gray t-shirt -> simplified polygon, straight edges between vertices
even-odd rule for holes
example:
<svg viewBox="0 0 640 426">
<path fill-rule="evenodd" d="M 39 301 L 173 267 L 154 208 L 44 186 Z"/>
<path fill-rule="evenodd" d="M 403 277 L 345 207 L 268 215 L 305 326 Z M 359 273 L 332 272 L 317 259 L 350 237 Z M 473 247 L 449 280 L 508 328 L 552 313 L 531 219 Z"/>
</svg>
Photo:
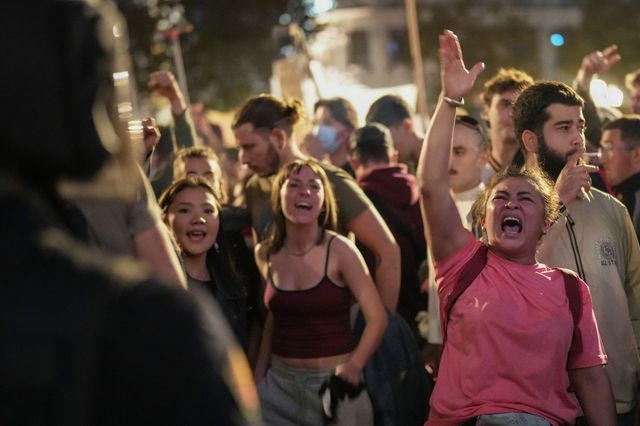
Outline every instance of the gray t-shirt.
<svg viewBox="0 0 640 426">
<path fill-rule="evenodd" d="M 161 221 L 161 213 L 151 186 L 143 171 L 139 169 L 141 182 L 139 190 L 135 200 L 129 201 L 115 199 L 85 198 L 74 201 L 87 221 L 89 236 L 92 243 L 114 254 L 135 256 L 134 236 L 151 228 Z"/>
</svg>

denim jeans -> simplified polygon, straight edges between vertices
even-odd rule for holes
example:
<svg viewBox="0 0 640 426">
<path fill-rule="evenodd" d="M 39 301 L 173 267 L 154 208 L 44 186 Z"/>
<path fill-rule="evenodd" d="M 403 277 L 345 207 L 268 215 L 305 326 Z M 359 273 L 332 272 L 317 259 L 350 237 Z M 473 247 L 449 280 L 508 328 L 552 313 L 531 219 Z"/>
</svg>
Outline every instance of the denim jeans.
<svg viewBox="0 0 640 426">
<path fill-rule="evenodd" d="M 490 414 L 477 416 L 476 426 L 550 426 L 550 423 L 546 419 L 527 413 L 502 413 L 498 414 Z"/>
</svg>

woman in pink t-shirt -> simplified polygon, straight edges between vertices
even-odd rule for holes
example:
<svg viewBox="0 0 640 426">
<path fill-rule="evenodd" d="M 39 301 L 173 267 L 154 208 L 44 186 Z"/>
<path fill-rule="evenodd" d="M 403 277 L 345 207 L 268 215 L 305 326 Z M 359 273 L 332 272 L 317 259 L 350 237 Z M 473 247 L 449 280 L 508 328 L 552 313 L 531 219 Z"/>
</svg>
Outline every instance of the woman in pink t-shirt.
<svg viewBox="0 0 640 426">
<path fill-rule="evenodd" d="M 607 375 L 602 366 L 606 361 L 592 309 L 588 287 L 579 279 L 576 296 L 581 306 L 581 313 L 575 323 L 564 282 L 563 271 L 538 263 L 535 258 L 538 241 L 558 216 L 559 198 L 551 182 L 538 170 L 510 170 L 500 174 L 490 182 L 477 204 L 476 217 L 482 229 L 484 242 L 477 241 L 462 225 L 448 187 L 448 168 L 456 109 L 471 89 L 484 64 L 477 64 L 469 71 L 465 67 L 457 37 L 449 30 L 440 35 L 440 51 L 442 92 L 422 149 L 418 171 L 426 235 L 436 268 L 436 278 L 441 304 L 459 282 L 462 270 L 484 244 L 488 247 L 485 265 L 446 315 L 446 338 L 437 383 L 430 402 L 431 409 L 427 425 L 483 424 L 506 424 L 547 425 L 574 424 L 578 408 L 567 388 L 573 388 L 589 424 L 615 425 L 615 408 Z M 575 168 L 581 151 L 577 150 L 566 166 Z M 580 336 L 580 345 L 575 345 L 574 333 Z M 575 182 L 586 186 L 589 182 Z"/>
</svg>

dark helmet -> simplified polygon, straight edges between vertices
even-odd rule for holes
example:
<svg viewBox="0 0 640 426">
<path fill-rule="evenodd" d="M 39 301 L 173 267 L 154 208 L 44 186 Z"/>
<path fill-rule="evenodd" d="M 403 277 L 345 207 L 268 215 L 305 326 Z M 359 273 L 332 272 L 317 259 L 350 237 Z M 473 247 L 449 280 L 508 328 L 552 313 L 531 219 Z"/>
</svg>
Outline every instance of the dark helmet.
<svg viewBox="0 0 640 426">
<path fill-rule="evenodd" d="M 126 26 L 114 5 L 100 0 L 38 0 L 31 2 L 4 2 L 0 7 L 0 26 L 3 30 L 0 46 L 3 58 L 0 64 L 0 79 L 2 86 L 0 101 L 0 116 L 2 120 L 0 151 L 0 172 L 11 173 L 38 180 L 59 178 L 84 179 L 94 175 L 112 154 L 116 154 L 126 143 L 121 142 L 127 133 L 117 112 L 130 110 L 123 106 L 128 96 L 129 62 L 127 55 Z"/>
</svg>

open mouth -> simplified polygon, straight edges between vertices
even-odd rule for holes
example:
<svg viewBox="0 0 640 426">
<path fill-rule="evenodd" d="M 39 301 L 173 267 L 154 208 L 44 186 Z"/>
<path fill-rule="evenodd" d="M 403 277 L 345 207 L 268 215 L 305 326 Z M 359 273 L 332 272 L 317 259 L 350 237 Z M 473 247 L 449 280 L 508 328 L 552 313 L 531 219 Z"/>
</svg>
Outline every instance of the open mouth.
<svg viewBox="0 0 640 426">
<path fill-rule="evenodd" d="M 188 237 L 193 240 L 199 240 L 203 239 L 206 235 L 205 231 L 193 230 L 187 232 L 187 237 Z"/>
<path fill-rule="evenodd" d="M 295 204 L 295 207 L 298 209 L 311 210 L 311 204 L 306 202 L 299 202 Z"/>
<path fill-rule="evenodd" d="M 520 233 L 522 230 L 522 225 L 520 219 L 511 216 L 503 217 L 501 224 L 501 228 L 504 232 L 515 233 Z"/>
</svg>

